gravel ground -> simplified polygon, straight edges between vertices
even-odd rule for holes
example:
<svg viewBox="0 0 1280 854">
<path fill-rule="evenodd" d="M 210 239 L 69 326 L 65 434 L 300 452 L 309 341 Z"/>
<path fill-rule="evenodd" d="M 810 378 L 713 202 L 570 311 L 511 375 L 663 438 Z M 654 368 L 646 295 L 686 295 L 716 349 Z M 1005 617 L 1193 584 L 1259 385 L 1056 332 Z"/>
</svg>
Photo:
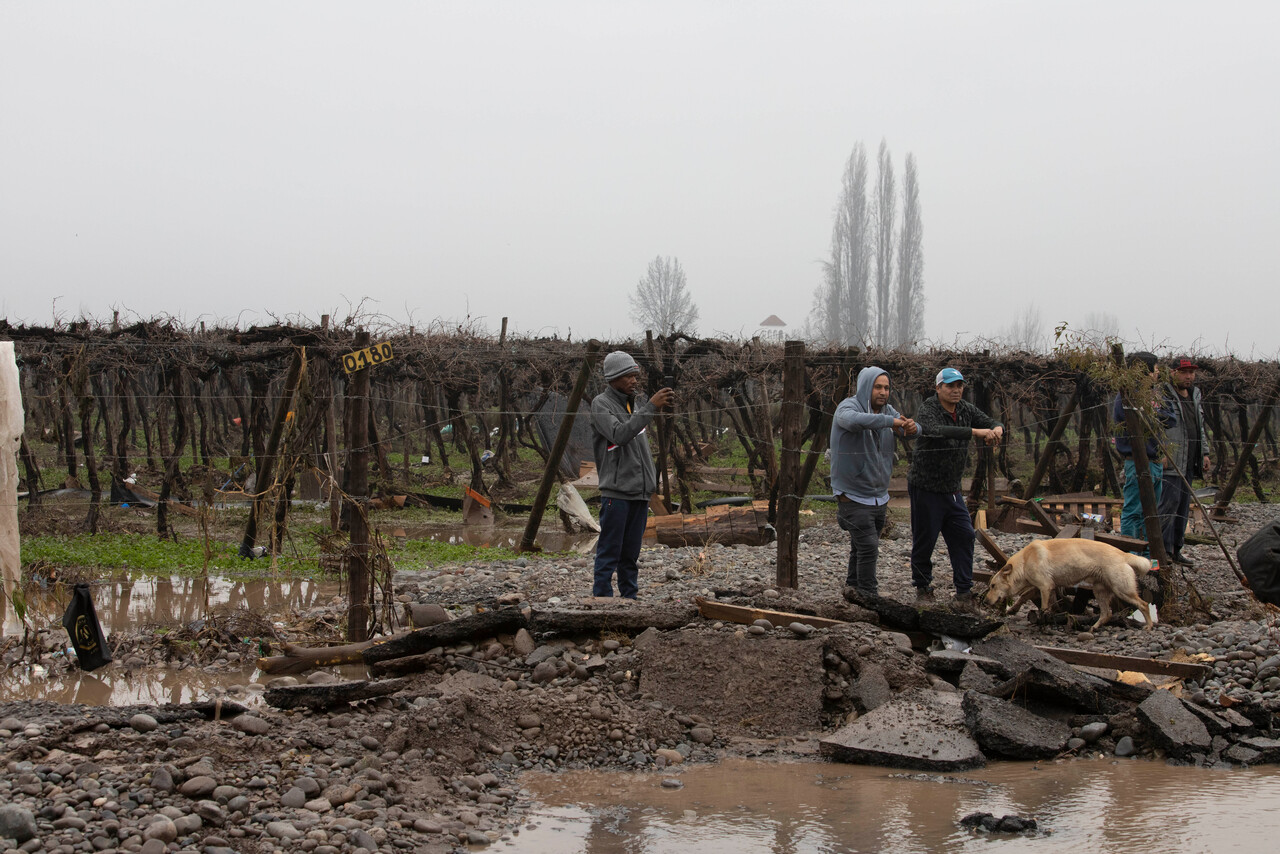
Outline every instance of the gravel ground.
<svg viewBox="0 0 1280 854">
<path fill-rule="evenodd" d="M 505 637 L 439 649 L 433 666 L 398 694 L 326 712 L 276 710 L 255 700 L 266 688 L 295 680 L 238 684 L 221 698 L 248 704 L 249 713 L 213 721 L 188 708 L 105 708 L 26 702 L 0 704 L 0 747 L 7 772 L 0 779 L 0 850 L 7 852 L 305 852 L 444 851 L 517 834 L 523 806 L 518 775 L 527 769 L 594 768 L 651 769 L 679 787 L 679 765 L 731 755 L 812 756 L 818 732 L 784 735 L 754 732 L 742 721 L 689 715 L 641 690 L 639 639 L 606 634 L 588 638 Z M 1280 631 L 1273 616 L 1250 599 L 1215 546 L 1190 546 L 1187 552 L 1198 565 L 1184 574 L 1210 606 L 1195 622 L 1159 624 L 1151 633 L 1116 624 L 1091 633 L 1065 626 L 1033 625 L 1025 612 L 1009 619 L 1008 630 L 1031 643 L 1155 657 L 1202 653 L 1215 659 L 1211 678 L 1186 688 L 1188 698 L 1212 703 L 1222 694 L 1270 708 L 1280 707 Z M 642 554 L 640 606 L 711 597 L 785 611 L 840 607 L 849 540 L 833 523 L 822 522 L 802 532 L 798 591 L 775 588 L 775 547 L 654 548 Z M 577 607 L 591 591 L 591 558 L 559 555 L 435 567 L 395 575 L 396 598 L 403 603 L 438 603 L 461 615 L 502 600 L 541 607 Z M 258 651 L 229 633 L 186 651 L 138 635 L 117 638 L 117 667 L 139 670 L 192 667 L 235 672 Z M 900 521 L 881 544 L 881 594 L 911 602 L 906 525 Z M 1226 533 L 1233 546 L 1280 513 L 1272 506 L 1238 505 Z M 857 623 L 859 651 L 882 649 L 916 660 L 876 628 Z M 684 631 L 728 644 L 749 634 L 744 627 L 700 622 Z M 336 605 L 290 618 L 296 626 L 334 620 Z M 52 655 L 66 640 L 50 634 L 42 664 L 51 669 L 72 666 Z M 935 580 L 939 593 L 949 592 L 949 571 L 940 545 Z M 1008 553 L 1032 538 L 1001 534 L 996 539 Z M 317 684 L 335 677 L 318 671 L 303 680 Z"/>
</svg>

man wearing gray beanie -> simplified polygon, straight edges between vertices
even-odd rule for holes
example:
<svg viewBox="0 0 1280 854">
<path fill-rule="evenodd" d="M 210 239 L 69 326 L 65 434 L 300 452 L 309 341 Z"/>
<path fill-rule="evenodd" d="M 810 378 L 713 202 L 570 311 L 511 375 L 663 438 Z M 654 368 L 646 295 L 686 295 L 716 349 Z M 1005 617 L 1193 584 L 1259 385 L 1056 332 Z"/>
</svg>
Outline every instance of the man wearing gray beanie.
<svg viewBox="0 0 1280 854">
<path fill-rule="evenodd" d="M 638 590 L 638 558 L 647 520 L 649 499 L 657 487 L 657 474 L 650 450 L 646 430 L 657 410 L 667 406 L 673 398 L 672 388 L 662 388 L 645 401 L 635 399 L 640 377 L 640 369 L 633 357 L 622 351 L 613 351 L 603 359 L 603 376 L 609 386 L 591 401 L 593 448 L 601 491 L 600 528 L 594 567 L 593 596 L 613 597 L 612 580 L 616 572 L 619 595 L 635 600 Z"/>
</svg>

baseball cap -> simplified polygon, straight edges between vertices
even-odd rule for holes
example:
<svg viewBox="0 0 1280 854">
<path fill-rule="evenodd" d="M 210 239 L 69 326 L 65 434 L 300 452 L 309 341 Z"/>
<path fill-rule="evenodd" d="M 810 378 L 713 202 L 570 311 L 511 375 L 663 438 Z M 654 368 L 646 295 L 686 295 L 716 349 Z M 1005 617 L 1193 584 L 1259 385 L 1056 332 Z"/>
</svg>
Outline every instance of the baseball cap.
<svg viewBox="0 0 1280 854">
<path fill-rule="evenodd" d="M 959 381 L 963 382 L 965 377 L 956 369 L 949 367 L 943 369 L 938 373 L 935 381 L 935 385 L 948 384 Z"/>
<path fill-rule="evenodd" d="M 1175 370 L 1190 369 L 1194 370 L 1200 368 L 1195 360 L 1188 356 L 1181 356 L 1171 359 L 1171 368 Z"/>
</svg>

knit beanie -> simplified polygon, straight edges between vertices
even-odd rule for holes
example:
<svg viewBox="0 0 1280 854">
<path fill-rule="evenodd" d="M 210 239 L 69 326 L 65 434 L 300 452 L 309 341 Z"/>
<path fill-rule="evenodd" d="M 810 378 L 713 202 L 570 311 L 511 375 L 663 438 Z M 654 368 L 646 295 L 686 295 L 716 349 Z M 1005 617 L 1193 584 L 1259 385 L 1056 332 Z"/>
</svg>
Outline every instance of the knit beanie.
<svg viewBox="0 0 1280 854">
<path fill-rule="evenodd" d="M 615 351 L 606 355 L 603 361 L 603 377 L 608 382 L 633 372 L 639 372 L 639 367 L 631 355 L 623 351 Z"/>
</svg>

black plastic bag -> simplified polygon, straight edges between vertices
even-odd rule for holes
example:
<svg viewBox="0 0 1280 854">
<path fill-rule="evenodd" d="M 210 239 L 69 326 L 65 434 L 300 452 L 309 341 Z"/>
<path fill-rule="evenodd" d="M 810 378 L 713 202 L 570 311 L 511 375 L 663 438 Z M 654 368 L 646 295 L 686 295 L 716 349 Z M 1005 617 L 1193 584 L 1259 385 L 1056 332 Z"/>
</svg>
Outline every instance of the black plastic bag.
<svg viewBox="0 0 1280 854">
<path fill-rule="evenodd" d="M 71 601 L 62 619 L 62 624 L 68 633 L 79 662 L 80 668 L 84 671 L 92 671 L 110 662 L 112 658 L 91 597 L 89 584 L 75 584 Z"/>
<path fill-rule="evenodd" d="M 1237 558 L 1253 592 L 1260 601 L 1280 606 L 1280 522 L 1273 522 L 1258 531 L 1237 549 Z"/>
</svg>

